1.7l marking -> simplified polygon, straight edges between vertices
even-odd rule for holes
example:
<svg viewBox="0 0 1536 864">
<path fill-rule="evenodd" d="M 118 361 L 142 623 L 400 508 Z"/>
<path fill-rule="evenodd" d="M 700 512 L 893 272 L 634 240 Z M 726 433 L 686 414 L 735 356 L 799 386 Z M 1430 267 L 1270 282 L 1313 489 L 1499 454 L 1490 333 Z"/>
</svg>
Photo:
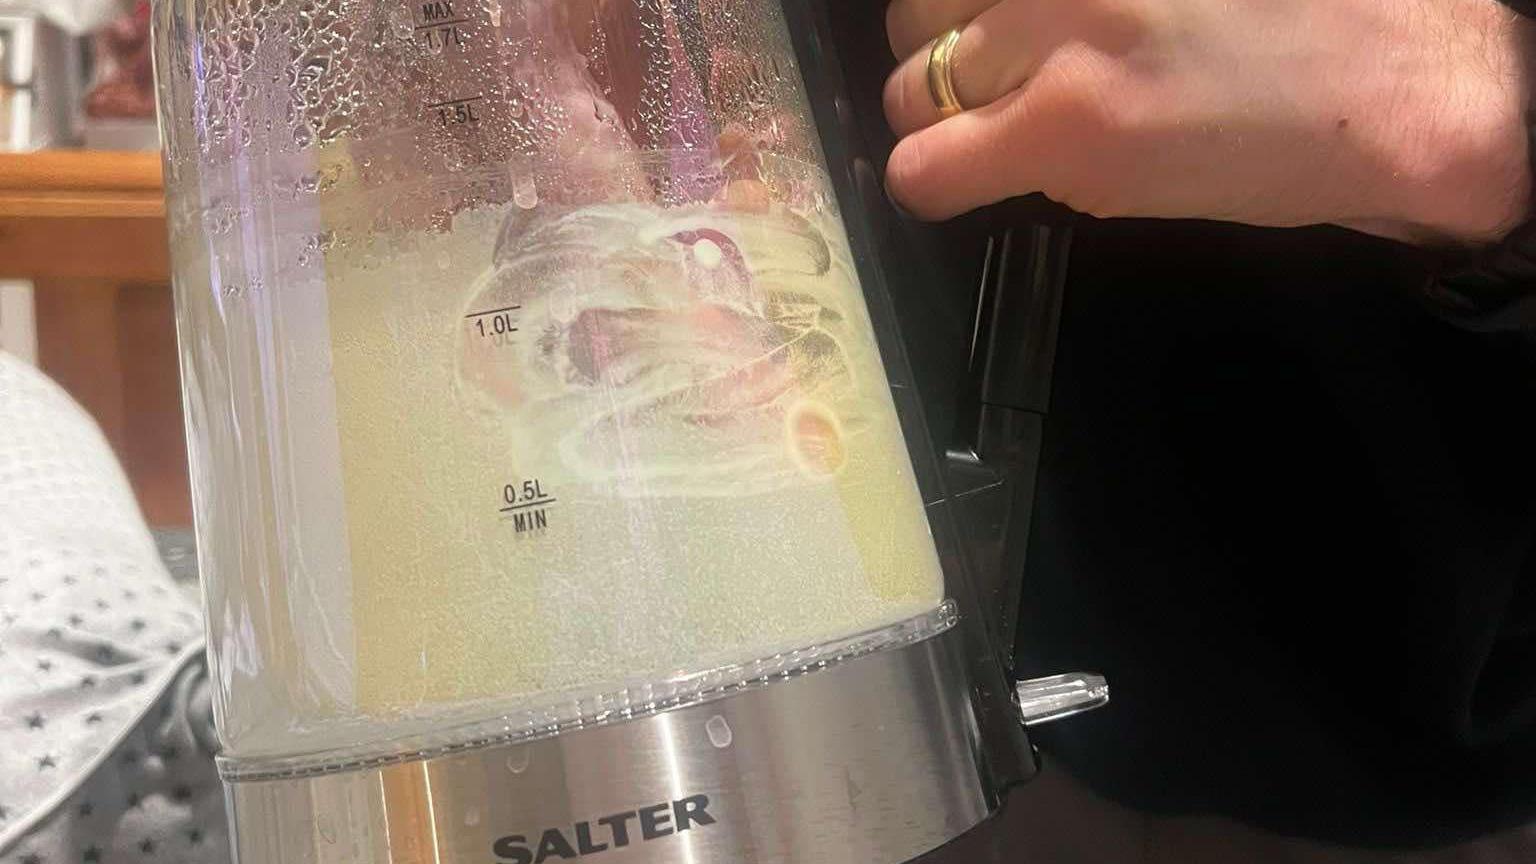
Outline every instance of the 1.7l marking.
<svg viewBox="0 0 1536 864">
<path fill-rule="evenodd" d="M 450 44 L 460 48 L 466 44 L 466 40 L 459 26 L 468 23 L 469 19 L 457 15 L 449 2 L 438 0 L 438 2 L 426 2 L 421 5 L 423 23 L 415 27 L 418 37 L 423 39 L 429 49 L 438 50 L 446 47 Z"/>
</svg>

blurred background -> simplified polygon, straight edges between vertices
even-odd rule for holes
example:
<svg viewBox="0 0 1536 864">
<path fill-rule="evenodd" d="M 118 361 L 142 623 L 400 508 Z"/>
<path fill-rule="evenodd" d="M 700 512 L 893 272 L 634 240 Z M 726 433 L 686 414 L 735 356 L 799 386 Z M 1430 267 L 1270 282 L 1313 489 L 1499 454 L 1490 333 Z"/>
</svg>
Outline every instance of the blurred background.
<svg viewBox="0 0 1536 864">
<path fill-rule="evenodd" d="M 190 514 L 154 104 L 147 0 L 0 0 L 0 348 L 34 363 L 62 385 L 95 416 L 124 466 L 148 522 L 169 543 L 189 536 Z"/>
</svg>

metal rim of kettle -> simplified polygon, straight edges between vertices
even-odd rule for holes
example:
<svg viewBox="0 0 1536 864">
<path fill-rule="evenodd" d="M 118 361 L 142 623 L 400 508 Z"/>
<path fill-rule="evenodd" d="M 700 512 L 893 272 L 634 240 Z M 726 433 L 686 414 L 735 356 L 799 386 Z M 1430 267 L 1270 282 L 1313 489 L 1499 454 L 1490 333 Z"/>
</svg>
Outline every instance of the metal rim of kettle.
<svg viewBox="0 0 1536 864">
<path fill-rule="evenodd" d="M 928 639 L 881 651 L 771 686 L 605 726 L 538 740 L 360 770 L 296 778 L 226 782 L 238 861 L 277 864 L 326 864 L 343 861 L 530 864 L 579 858 L 602 851 L 607 861 L 775 864 L 844 860 L 889 864 L 910 860 L 968 831 L 996 810 L 1002 790 L 989 788 L 988 752 L 981 744 L 960 627 Z M 1020 720 L 1033 726 L 1098 706 L 1108 698 L 1102 677 L 1075 673 L 1018 684 Z"/>
</svg>

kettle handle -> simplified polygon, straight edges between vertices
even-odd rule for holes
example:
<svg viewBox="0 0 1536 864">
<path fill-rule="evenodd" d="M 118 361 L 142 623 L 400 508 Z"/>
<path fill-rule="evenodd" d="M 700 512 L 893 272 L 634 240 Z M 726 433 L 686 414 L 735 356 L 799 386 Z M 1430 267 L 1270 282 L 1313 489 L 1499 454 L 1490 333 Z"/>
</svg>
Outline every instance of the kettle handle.
<svg viewBox="0 0 1536 864">
<path fill-rule="evenodd" d="M 968 543 L 973 575 L 991 618 L 988 622 L 1007 669 L 1011 670 L 1036 493 L 1072 233 L 1069 216 L 1058 216 L 1047 201 L 1023 199 L 998 206 L 989 215 L 1002 224 L 990 231 L 975 289 L 970 357 L 960 385 L 958 410 L 946 449 L 946 475 Z"/>
<path fill-rule="evenodd" d="M 1024 728 L 1105 704 L 1109 695 L 1101 675 L 1076 674 L 1021 682 L 1013 680 L 1012 655 L 1044 415 L 1048 407 L 1067 253 L 1076 214 L 1037 195 L 987 208 L 967 221 L 987 238 L 974 301 L 969 356 L 957 367 L 937 357 L 942 379 L 958 372 L 959 397 L 943 448 L 934 448 L 896 318 L 892 290 L 876 247 L 909 257 L 925 245 L 908 242 L 907 223 L 891 208 L 864 133 L 881 125 L 859 123 L 861 107 L 878 106 L 883 75 L 873 75 L 851 91 L 838 55 L 838 27 L 847 27 L 848 44 L 872 49 L 851 68 L 878 71 L 889 58 L 883 45 L 861 37 L 869 16 L 883 7 L 883 0 L 841 5 L 809 0 L 783 0 L 782 7 L 801 67 L 834 188 L 845 205 L 842 213 L 882 353 L 901 374 L 892 379 L 892 389 L 907 432 L 920 485 L 940 495 L 929 504 L 941 555 L 949 547 L 961 577 L 951 590 L 963 614 L 977 618 L 966 641 L 976 685 L 977 727 L 987 750 L 1030 753 Z M 932 308 L 920 301 L 935 290 L 921 266 L 900 272 L 919 313 Z M 998 760 L 991 767 L 999 789 L 1029 779 L 1037 766 Z"/>
<path fill-rule="evenodd" d="M 984 518 L 976 521 L 993 551 L 989 561 L 974 561 L 983 592 L 996 605 L 994 623 L 1007 670 L 1011 671 L 1044 430 L 1048 410 L 1072 229 L 1070 212 L 1036 196 L 995 207 L 1004 227 L 990 235 L 977 292 L 973 340 L 962 409 L 947 454 L 951 477 L 963 486 L 968 479 Z M 1014 696 L 1021 723 L 1029 728 L 1102 707 L 1109 702 L 1109 685 L 1102 674 L 1078 672 L 1017 681 Z"/>
</svg>

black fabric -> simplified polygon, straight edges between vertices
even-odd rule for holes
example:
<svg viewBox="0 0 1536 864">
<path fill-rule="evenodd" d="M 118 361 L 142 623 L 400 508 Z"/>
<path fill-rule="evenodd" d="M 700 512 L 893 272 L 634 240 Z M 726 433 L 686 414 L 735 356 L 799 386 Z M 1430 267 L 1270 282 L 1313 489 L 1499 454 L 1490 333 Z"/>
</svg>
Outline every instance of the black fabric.
<svg viewBox="0 0 1536 864">
<path fill-rule="evenodd" d="M 1186 223 L 1119 222 L 1086 224 L 1076 243 L 1034 526 L 1019 651 L 1025 674 L 1086 666 L 1107 672 L 1116 696 L 1109 711 L 1041 731 L 1042 746 L 1113 797 L 1149 811 L 1226 814 L 1281 832 L 1364 846 L 1438 845 L 1536 819 L 1536 221 L 1475 258 L 1447 267 L 1444 258 L 1332 229 L 1277 231 Z M 1536 15 L 1536 0 L 1506 0 L 1521 14 Z"/>
<path fill-rule="evenodd" d="M 1417 296 L 1427 266 L 1421 255 L 1399 246 L 1332 229 L 1277 231 L 1191 223 L 1091 222 L 1080 227 L 1074 248 L 1030 552 L 1018 654 L 1025 675 L 1088 667 L 1108 674 L 1115 696 L 1109 709 L 1041 730 L 1041 747 L 1110 796 L 1151 812 L 1219 812 L 1285 833 L 1363 845 L 1433 844 L 1536 818 L 1536 365 L 1522 340 L 1466 332 L 1427 313 Z"/>
<path fill-rule="evenodd" d="M 1520 14 L 1529 17 L 1536 17 L 1536 0 L 1500 0 L 1505 4 Z"/>
</svg>

